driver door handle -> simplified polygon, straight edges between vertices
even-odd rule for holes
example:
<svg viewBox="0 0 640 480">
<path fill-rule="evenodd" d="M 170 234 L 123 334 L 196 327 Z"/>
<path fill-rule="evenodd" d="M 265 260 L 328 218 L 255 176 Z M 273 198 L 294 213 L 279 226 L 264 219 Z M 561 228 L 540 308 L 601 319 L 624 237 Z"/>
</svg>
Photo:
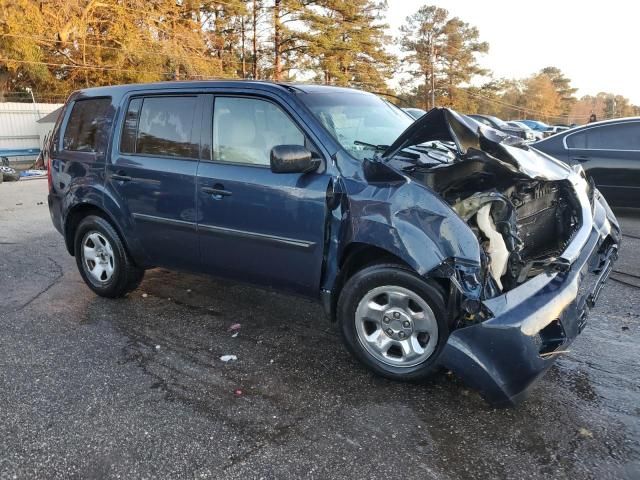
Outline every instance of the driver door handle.
<svg viewBox="0 0 640 480">
<path fill-rule="evenodd" d="M 111 175 L 111 179 L 116 181 L 127 182 L 132 180 L 131 176 L 126 175 L 124 171 L 119 171 L 114 174 Z"/>
<path fill-rule="evenodd" d="M 213 187 L 203 187 L 202 186 L 201 191 L 212 196 L 217 199 L 221 199 L 226 196 L 231 196 L 232 192 L 224 189 L 222 185 L 217 185 Z M 216 187 L 220 187 L 221 188 L 216 188 Z"/>
</svg>

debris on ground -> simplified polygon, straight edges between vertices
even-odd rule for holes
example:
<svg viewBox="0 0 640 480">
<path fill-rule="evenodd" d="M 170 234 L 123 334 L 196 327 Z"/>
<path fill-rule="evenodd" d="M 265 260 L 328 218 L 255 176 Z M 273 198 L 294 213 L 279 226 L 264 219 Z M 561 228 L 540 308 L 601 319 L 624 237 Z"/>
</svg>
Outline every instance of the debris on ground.
<svg viewBox="0 0 640 480">
<path fill-rule="evenodd" d="M 21 177 L 21 179 L 25 179 L 42 178 L 47 176 L 47 171 L 45 170 L 35 170 L 31 169 L 33 170 L 26 170 L 19 173 L 19 177 Z"/>
<path fill-rule="evenodd" d="M 158 350 L 162 347 L 160 345 L 156 345 L 155 348 L 157 350 Z"/>
<path fill-rule="evenodd" d="M 240 329 L 241 328 L 241 324 L 239 323 L 233 323 L 228 329 L 228 331 L 235 331 Z"/>
<path fill-rule="evenodd" d="M 143 293 L 141 296 L 143 297 L 141 298 L 147 298 L 148 296 L 148 294 L 147 293 Z"/>
<path fill-rule="evenodd" d="M 593 433 L 585 428 L 583 427 L 581 427 L 578 432 L 580 436 L 581 436 L 585 438 L 593 438 Z"/>
<path fill-rule="evenodd" d="M 0 166 L 0 175 L 3 179 L 3 181 L 7 182 L 14 181 L 18 181 L 20 177 L 19 173 L 13 168 L 11 167 L 6 166 L 2 165 L 4 166 Z"/>
<path fill-rule="evenodd" d="M 235 361 L 237 360 L 237 356 L 235 355 L 224 355 L 220 357 L 220 360 L 224 362 Z"/>
<path fill-rule="evenodd" d="M 236 338 L 238 336 L 239 332 L 234 333 L 231 337 L 232 338 Z"/>
<path fill-rule="evenodd" d="M 234 394 L 237 396 L 241 396 L 243 393 L 244 392 L 240 389 L 236 389 L 235 391 L 234 389 Z"/>
</svg>

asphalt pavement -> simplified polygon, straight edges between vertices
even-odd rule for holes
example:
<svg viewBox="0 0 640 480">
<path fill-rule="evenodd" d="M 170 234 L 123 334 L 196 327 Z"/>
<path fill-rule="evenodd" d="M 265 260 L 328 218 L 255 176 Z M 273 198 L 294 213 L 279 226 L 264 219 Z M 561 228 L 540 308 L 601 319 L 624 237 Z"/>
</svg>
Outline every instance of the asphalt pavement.
<svg viewBox="0 0 640 480">
<path fill-rule="evenodd" d="M 140 288 L 121 300 L 97 298 L 82 282 L 75 263 L 51 223 L 46 202 L 46 179 L 0 184 L 0 478 L 131 478 L 275 478 L 568 479 L 640 479 L 640 215 L 624 211 L 620 218 L 626 235 L 614 277 L 606 286 L 584 332 L 534 388 L 528 400 L 516 408 L 495 410 L 446 371 L 424 384 L 399 384 L 375 377 L 356 363 L 343 347 L 336 328 L 325 319 L 319 306 L 309 301 L 215 279 L 159 269 L 148 271 Z M 238 359 L 222 362 L 223 355 L 235 355 Z"/>
</svg>

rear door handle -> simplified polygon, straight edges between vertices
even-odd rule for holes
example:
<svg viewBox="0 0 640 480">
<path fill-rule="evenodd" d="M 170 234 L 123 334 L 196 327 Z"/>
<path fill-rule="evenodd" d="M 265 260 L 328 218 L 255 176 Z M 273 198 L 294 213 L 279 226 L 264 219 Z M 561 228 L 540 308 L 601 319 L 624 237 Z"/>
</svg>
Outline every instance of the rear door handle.
<svg viewBox="0 0 640 480">
<path fill-rule="evenodd" d="M 212 187 L 201 187 L 201 191 L 207 194 L 210 194 L 213 198 L 217 199 L 221 199 L 226 196 L 231 196 L 232 192 L 225 189 L 222 185 L 217 184 Z"/>
<path fill-rule="evenodd" d="M 578 155 L 572 157 L 573 159 L 578 161 L 581 162 L 585 162 L 591 159 L 589 158 L 591 157 L 584 155 Z"/>
<path fill-rule="evenodd" d="M 116 173 L 111 175 L 111 179 L 117 181 L 127 182 L 132 180 L 131 176 L 126 175 L 124 171 L 119 171 Z"/>
</svg>

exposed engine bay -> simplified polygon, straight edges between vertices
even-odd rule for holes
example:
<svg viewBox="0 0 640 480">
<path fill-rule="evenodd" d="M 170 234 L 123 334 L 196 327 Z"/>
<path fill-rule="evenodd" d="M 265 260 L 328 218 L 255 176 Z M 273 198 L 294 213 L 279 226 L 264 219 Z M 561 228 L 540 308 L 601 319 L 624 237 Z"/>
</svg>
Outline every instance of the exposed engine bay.
<svg viewBox="0 0 640 480">
<path fill-rule="evenodd" d="M 416 181 L 425 185 L 440 195 L 470 227 L 476 235 L 484 253 L 482 260 L 484 275 L 483 297 L 490 298 L 512 289 L 544 271 L 566 269 L 570 265 L 560 256 L 581 224 L 579 203 L 569 182 L 559 177 L 535 175 L 518 167 L 515 156 L 521 153 L 536 158 L 528 147 L 517 145 L 509 146 L 510 137 L 490 138 L 494 131 L 480 134 L 480 144 L 461 145 L 453 131 L 448 139 L 445 134 L 436 140 L 397 149 L 389 164 L 402 171 Z M 447 119 L 456 127 L 455 119 Z M 468 125 L 458 125 L 459 129 Z"/>
<path fill-rule="evenodd" d="M 578 211 L 568 188 L 560 182 L 555 182 L 517 178 L 507 172 L 494 171 L 490 164 L 481 162 L 467 162 L 428 167 L 424 165 L 407 168 L 410 176 L 438 192 L 469 225 L 475 232 L 486 255 L 485 261 L 492 280 L 485 289 L 485 295 L 489 297 L 511 289 L 548 268 L 562 268 L 562 263 L 558 264 L 558 257 L 571 239 L 579 224 Z"/>
</svg>

